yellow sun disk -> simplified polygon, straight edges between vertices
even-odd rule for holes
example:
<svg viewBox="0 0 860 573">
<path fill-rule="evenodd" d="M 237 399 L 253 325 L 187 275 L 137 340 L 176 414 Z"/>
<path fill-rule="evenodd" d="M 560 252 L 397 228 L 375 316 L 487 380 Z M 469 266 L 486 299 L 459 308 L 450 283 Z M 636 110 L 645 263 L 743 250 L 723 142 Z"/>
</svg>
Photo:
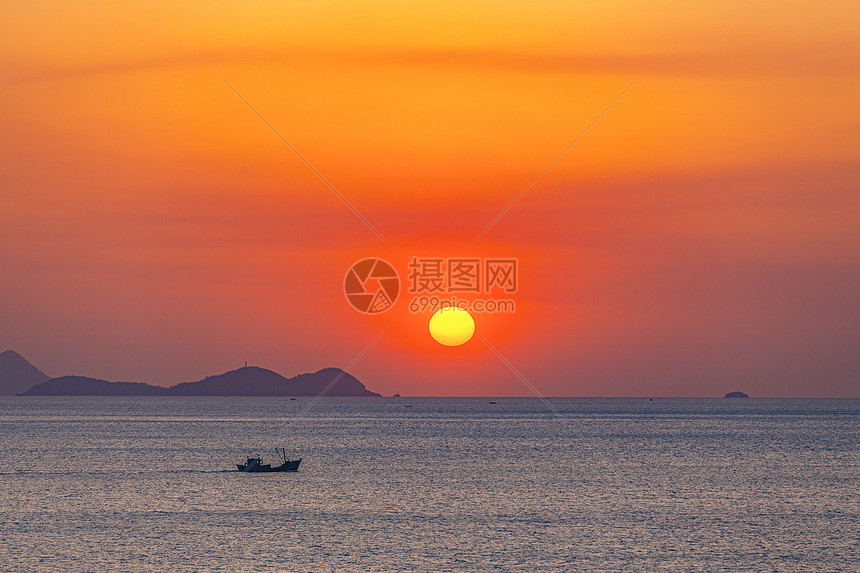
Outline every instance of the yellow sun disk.
<svg viewBox="0 0 860 573">
<path fill-rule="evenodd" d="M 453 307 L 439 309 L 431 318 L 429 324 L 429 331 L 434 340 L 446 346 L 459 346 L 471 339 L 475 329 L 475 324 L 473 318 L 467 311 Z"/>
</svg>

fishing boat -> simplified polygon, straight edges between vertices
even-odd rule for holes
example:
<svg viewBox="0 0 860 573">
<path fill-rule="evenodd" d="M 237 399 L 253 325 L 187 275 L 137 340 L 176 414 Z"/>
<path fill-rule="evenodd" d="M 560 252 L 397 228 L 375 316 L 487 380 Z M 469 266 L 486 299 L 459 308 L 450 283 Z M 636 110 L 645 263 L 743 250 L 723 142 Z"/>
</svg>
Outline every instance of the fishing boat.
<svg viewBox="0 0 860 573">
<path fill-rule="evenodd" d="M 237 464 L 237 467 L 240 472 L 252 473 L 273 472 L 294 472 L 298 470 L 301 458 L 294 460 L 288 459 L 284 449 L 279 449 L 278 453 L 281 457 L 282 464 L 275 466 L 268 464 L 263 464 L 261 456 L 247 458 L 246 464 Z"/>
</svg>

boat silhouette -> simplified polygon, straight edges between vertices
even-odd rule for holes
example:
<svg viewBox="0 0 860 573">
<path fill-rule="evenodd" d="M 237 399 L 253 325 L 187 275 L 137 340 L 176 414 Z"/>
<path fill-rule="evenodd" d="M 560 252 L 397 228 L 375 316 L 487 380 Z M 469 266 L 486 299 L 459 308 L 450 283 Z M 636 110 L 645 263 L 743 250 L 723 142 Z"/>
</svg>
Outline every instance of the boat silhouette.
<svg viewBox="0 0 860 573">
<path fill-rule="evenodd" d="M 282 464 L 275 466 L 268 464 L 263 464 L 261 456 L 251 457 L 247 458 L 246 464 L 237 464 L 237 467 L 240 472 L 249 473 L 282 472 L 297 472 L 301 459 L 292 460 L 287 458 L 284 449 L 280 449 L 278 452 L 282 459 Z"/>
</svg>

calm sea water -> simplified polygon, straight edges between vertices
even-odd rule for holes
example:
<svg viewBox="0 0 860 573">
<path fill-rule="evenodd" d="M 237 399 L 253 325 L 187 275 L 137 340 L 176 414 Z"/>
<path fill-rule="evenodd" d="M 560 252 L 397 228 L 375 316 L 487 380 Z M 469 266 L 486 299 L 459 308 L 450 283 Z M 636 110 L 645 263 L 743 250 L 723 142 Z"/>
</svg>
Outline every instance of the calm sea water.
<svg viewBox="0 0 860 573">
<path fill-rule="evenodd" d="M 409 399 L 323 399 L 295 424 L 289 423 L 311 399 L 263 398 L 0 398 L 3 465 L 0 475 L 0 571 L 859 571 L 860 564 L 860 400 L 553 399 L 551 408 L 533 399 Z M 299 472 L 291 474 L 241 474 L 234 467 L 245 455 L 277 444 L 304 458 Z"/>
</svg>

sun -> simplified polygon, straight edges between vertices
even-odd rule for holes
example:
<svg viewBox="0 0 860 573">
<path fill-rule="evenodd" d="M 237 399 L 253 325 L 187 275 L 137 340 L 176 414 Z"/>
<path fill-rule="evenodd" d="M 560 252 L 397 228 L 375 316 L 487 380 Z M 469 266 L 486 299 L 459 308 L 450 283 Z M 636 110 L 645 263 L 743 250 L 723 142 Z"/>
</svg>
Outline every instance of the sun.
<svg viewBox="0 0 860 573">
<path fill-rule="evenodd" d="M 454 307 L 446 307 L 438 310 L 431 318 L 429 322 L 429 330 L 432 337 L 438 342 L 443 345 L 450 346 L 458 346 L 463 344 L 470 340 L 473 335 L 475 328 L 475 324 L 471 315 L 465 310 Z"/>
</svg>

